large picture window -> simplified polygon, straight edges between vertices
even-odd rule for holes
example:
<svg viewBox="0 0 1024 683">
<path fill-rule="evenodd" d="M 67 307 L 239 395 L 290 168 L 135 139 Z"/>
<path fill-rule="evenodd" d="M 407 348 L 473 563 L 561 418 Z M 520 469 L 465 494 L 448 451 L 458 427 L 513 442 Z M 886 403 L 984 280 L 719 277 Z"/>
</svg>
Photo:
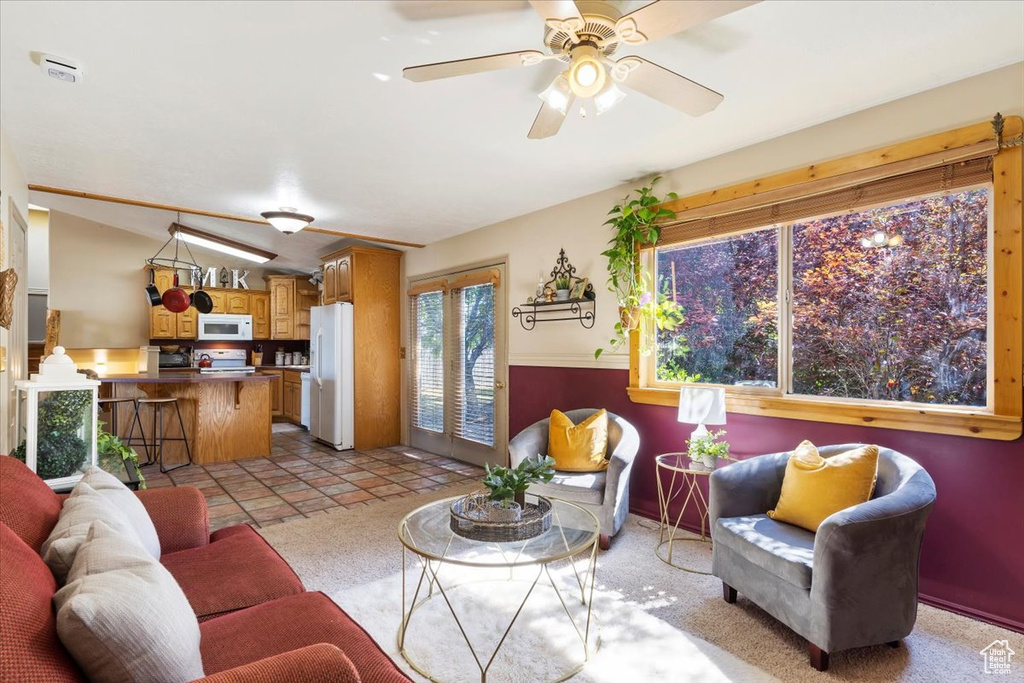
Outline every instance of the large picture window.
<svg viewBox="0 0 1024 683">
<path fill-rule="evenodd" d="M 971 188 L 765 228 L 739 235 L 656 249 L 656 275 L 659 291 L 679 306 L 685 320 L 675 331 L 659 331 L 655 370 L 658 382 L 698 382 L 771 388 L 789 387 L 789 394 L 971 406 L 986 406 L 989 188 Z M 791 344 L 779 346 L 779 330 L 789 322 Z M 779 272 L 786 273 L 790 288 L 780 292 Z M 781 232 L 789 253 L 778 250 Z"/>
<path fill-rule="evenodd" d="M 651 294 L 660 302 L 674 303 L 684 320 L 673 331 L 645 325 L 631 337 L 629 397 L 636 402 L 677 406 L 680 385 L 695 383 L 725 385 L 728 412 L 1012 440 L 1022 434 L 1024 342 L 1022 338 L 1022 210 L 1021 149 L 1001 142 L 1008 135 L 1020 135 L 1024 122 L 1014 116 L 997 141 L 989 124 L 980 124 L 666 202 L 677 217 L 661 229 L 658 243 L 641 250 L 642 263 L 652 274 Z"/>
</svg>

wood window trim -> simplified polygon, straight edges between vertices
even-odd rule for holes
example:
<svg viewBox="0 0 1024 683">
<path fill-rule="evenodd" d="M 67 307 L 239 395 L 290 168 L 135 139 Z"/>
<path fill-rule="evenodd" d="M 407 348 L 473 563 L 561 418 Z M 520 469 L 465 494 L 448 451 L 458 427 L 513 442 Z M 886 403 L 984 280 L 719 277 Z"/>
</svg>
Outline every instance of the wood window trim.
<svg viewBox="0 0 1024 683">
<path fill-rule="evenodd" d="M 1022 181 L 1022 147 L 1018 145 L 1001 149 L 993 158 L 993 232 L 991 252 L 993 311 L 992 317 L 991 398 L 992 410 L 913 404 L 890 404 L 801 396 L 787 396 L 773 390 L 726 387 L 727 411 L 737 413 L 1013 441 L 1021 436 L 1024 375 L 1024 309 L 1022 305 L 1022 254 L 1024 247 L 1022 228 L 1022 203 L 1024 196 Z M 985 122 L 740 184 L 675 200 L 665 206 L 680 211 L 705 207 L 878 166 L 932 154 L 942 153 L 996 139 L 990 123 Z M 678 385 L 666 387 L 648 381 L 648 366 L 654 357 L 640 355 L 639 331 L 630 335 L 629 399 L 636 403 L 670 406 L 678 406 Z M 1004 139 L 1019 138 L 1024 130 L 1024 121 L 1016 116 L 1005 118 Z"/>
</svg>

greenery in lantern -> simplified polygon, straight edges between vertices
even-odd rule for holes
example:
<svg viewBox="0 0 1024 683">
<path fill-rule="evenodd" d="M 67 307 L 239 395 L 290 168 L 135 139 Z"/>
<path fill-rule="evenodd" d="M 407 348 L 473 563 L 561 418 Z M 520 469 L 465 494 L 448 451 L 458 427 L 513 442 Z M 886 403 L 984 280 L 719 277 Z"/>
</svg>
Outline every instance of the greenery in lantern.
<svg viewBox="0 0 1024 683">
<path fill-rule="evenodd" d="M 70 476 L 81 469 L 89 455 L 90 443 L 78 435 L 87 421 L 85 417 L 92 408 L 92 392 L 84 390 L 54 391 L 38 402 L 38 438 L 36 472 L 42 479 L 54 479 Z M 26 461 L 26 442 L 22 441 L 12 453 L 13 457 Z"/>
</svg>

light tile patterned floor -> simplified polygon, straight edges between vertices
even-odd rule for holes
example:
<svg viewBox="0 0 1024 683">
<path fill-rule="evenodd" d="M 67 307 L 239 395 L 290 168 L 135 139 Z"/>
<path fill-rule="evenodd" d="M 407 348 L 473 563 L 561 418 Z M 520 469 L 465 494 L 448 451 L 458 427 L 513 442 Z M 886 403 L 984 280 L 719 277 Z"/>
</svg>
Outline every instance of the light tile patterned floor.
<svg viewBox="0 0 1024 683">
<path fill-rule="evenodd" d="M 212 530 L 243 522 L 262 527 L 397 497 L 414 495 L 418 492 L 436 490 L 484 477 L 479 467 L 417 449 L 401 446 L 365 451 L 337 451 L 313 440 L 305 430 L 289 424 L 277 423 L 274 427 L 271 457 L 181 468 L 168 474 L 161 474 L 156 466 L 143 467 L 148 487 L 193 486 L 201 490 L 208 503 Z"/>
</svg>

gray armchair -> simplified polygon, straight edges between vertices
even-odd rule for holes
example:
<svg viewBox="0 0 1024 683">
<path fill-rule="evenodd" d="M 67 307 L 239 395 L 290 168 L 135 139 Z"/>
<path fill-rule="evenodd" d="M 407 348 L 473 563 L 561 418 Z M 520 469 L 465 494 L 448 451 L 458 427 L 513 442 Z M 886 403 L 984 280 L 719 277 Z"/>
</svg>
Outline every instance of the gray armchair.
<svg viewBox="0 0 1024 683">
<path fill-rule="evenodd" d="M 709 506 L 713 543 L 712 573 L 722 580 L 725 601 L 735 603 L 737 591 L 809 641 L 810 664 L 821 672 L 827 669 L 829 652 L 886 643 L 895 648 L 913 629 L 917 611 L 919 556 L 926 520 L 934 505 L 936 490 L 930 475 L 913 460 L 890 449 L 880 448 L 876 486 L 871 500 L 838 512 L 825 519 L 816 533 L 770 519 L 765 513 L 778 503 L 789 452 L 764 455 L 735 463 L 711 473 Z M 818 450 L 824 457 L 855 448 L 860 444 L 826 446 Z"/>
<path fill-rule="evenodd" d="M 557 471 L 551 482 L 534 484 L 529 489 L 530 493 L 564 500 L 578 504 L 590 510 L 600 521 L 601 548 L 606 551 L 610 546 L 610 538 L 618 533 L 628 514 L 629 498 L 629 479 L 633 463 L 639 448 L 639 436 L 637 430 L 622 418 L 608 411 L 608 443 L 606 457 L 609 461 L 608 468 L 603 472 L 585 473 Z M 549 419 L 543 419 L 524 429 L 509 442 L 510 466 L 515 467 L 526 458 L 548 453 Z M 565 413 L 575 425 L 596 413 L 598 409 L 577 409 Z"/>
</svg>

